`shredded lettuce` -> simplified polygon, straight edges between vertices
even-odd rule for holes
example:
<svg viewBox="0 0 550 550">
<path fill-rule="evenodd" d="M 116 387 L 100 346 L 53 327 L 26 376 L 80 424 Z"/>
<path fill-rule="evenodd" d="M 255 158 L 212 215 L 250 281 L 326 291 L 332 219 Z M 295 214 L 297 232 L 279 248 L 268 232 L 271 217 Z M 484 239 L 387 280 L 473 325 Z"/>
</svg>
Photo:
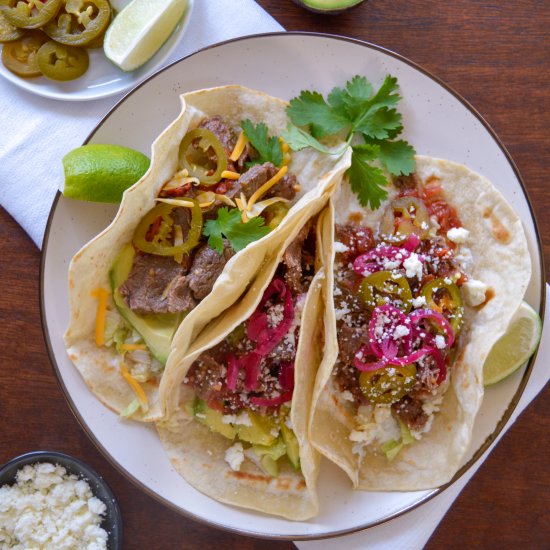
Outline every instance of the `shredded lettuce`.
<svg viewBox="0 0 550 550">
<path fill-rule="evenodd" d="M 128 418 L 134 415 L 140 407 L 141 405 L 138 399 L 134 399 L 119 415 L 123 418 Z"/>
</svg>

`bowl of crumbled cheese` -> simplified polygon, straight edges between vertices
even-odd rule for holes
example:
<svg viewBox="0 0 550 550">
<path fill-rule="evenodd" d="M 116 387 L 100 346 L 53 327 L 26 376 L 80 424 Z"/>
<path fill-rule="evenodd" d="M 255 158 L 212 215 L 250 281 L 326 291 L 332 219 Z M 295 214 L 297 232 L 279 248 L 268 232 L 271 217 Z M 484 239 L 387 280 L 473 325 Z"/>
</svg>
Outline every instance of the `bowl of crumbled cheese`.
<svg viewBox="0 0 550 550">
<path fill-rule="evenodd" d="M 122 519 L 118 504 L 111 490 L 101 476 L 80 460 L 60 452 L 38 451 L 22 455 L 11 460 L 0 468 L 0 548 L 75 550 L 79 549 L 96 550 L 104 549 L 111 550 L 122 548 Z"/>
</svg>

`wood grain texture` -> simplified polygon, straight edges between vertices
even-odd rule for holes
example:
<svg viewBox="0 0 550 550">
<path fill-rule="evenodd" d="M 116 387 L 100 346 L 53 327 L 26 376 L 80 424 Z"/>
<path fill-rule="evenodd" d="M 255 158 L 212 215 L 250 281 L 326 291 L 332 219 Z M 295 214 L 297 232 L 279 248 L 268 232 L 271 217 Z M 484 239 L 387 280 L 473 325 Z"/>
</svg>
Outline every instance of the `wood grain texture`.
<svg viewBox="0 0 550 550">
<path fill-rule="evenodd" d="M 373 42 L 402 54 L 440 77 L 468 100 L 494 128 L 513 157 L 523 177 L 538 216 L 546 261 L 550 258 L 550 191 L 547 187 L 546 164 L 549 158 L 550 96 L 550 4 L 542 0 L 491 1 L 463 0 L 444 2 L 433 0 L 371 0 L 337 17 L 311 14 L 287 0 L 258 0 L 287 30 L 304 30 L 345 35 Z M 180 516 L 135 488 L 96 450 L 70 412 L 48 358 L 41 331 L 38 289 L 40 254 L 20 227 L 0 208 L 0 338 L 2 357 L 0 364 L 0 463 L 29 450 L 46 449 L 64 451 L 83 459 L 103 475 L 116 493 L 124 516 L 125 548 L 224 548 L 241 550 L 293 548 L 291 542 L 267 542 L 221 532 Z M 550 453 L 550 388 L 546 388 L 523 414 L 462 493 L 428 543 L 427 548 L 550 548 L 550 470 L 547 459 Z"/>
</svg>

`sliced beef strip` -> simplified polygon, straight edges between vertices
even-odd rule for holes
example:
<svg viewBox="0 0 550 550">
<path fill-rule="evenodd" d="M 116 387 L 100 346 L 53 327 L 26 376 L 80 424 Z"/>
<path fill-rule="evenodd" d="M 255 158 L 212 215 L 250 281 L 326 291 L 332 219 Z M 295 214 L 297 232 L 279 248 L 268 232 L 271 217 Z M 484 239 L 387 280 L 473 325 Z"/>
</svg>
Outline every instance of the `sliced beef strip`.
<svg viewBox="0 0 550 550">
<path fill-rule="evenodd" d="M 304 242 L 308 235 L 310 229 L 310 225 L 308 222 L 300 231 L 293 241 L 284 252 L 282 260 L 286 267 L 284 275 L 285 281 L 294 296 L 301 294 L 303 292 L 302 285 L 302 254 Z"/>
<path fill-rule="evenodd" d="M 218 140 L 224 148 L 229 157 L 235 146 L 237 139 L 233 131 L 225 122 L 221 116 L 216 115 L 214 116 L 203 119 L 199 125 L 200 128 L 204 128 L 210 131 Z"/>
<path fill-rule="evenodd" d="M 189 291 L 185 274 L 185 269 L 171 257 L 158 256 L 151 254 L 139 253 L 135 256 L 132 268 L 128 278 L 119 288 L 120 292 L 129 308 L 139 314 L 172 313 L 185 312 L 194 307 L 195 302 Z"/>
<path fill-rule="evenodd" d="M 419 181 L 416 175 L 413 173 L 409 175 L 402 175 L 394 177 L 392 182 L 395 187 L 400 191 L 411 190 L 416 189 L 419 185 Z"/>
<path fill-rule="evenodd" d="M 247 198 L 251 198 L 252 194 L 278 172 L 277 168 L 271 163 L 255 164 L 240 176 L 240 177 L 226 194 L 230 198 L 239 197 L 242 191 Z"/>
<path fill-rule="evenodd" d="M 337 336 L 339 349 L 339 359 L 345 363 L 353 366 L 354 362 L 355 354 L 359 351 L 360 347 L 368 343 L 368 330 L 366 326 L 358 326 L 360 327 L 351 326 L 345 323 L 339 323 Z"/>
<path fill-rule="evenodd" d="M 226 240 L 222 254 L 211 248 L 206 244 L 199 247 L 195 254 L 188 276 L 189 282 L 189 286 L 193 293 L 195 299 L 201 300 L 209 294 L 213 287 L 215 282 L 224 269 L 226 263 L 235 253 Z"/>
<path fill-rule="evenodd" d="M 279 182 L 278 182 L 270 189 L 269 194 L 271 196 L 279 196 L 288 200 L 292 200 L 296 195 L 297 191 L 299 187 L 297 179 L 295 175 L 289 172 L 287 172 Z"/>
<path fill-rule="evenodd" d="M 400 400 L 392 405 L 392 409 L 409 428 L 417 430 L 422 428 L 427 423 L 428 417 L 423 410 L 421 401 L 410 396 L 406 395 Z"/>
</svg>

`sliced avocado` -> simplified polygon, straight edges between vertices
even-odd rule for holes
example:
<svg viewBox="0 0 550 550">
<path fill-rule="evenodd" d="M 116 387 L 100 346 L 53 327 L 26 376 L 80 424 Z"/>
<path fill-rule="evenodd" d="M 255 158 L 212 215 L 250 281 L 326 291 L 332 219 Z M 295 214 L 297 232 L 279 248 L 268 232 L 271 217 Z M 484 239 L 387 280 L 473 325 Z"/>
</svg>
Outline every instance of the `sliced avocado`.
<svg viewBox="0 0 550 550">
<path fill-rule="evenodd" d="M 339 13 L 362 2 L 364 0 L 294 0 L 297 4 L 317 13 Z"/>
<path fill-rule="evenodd" d="M 236 425 L 237 434 L 240 440 L 256 445 L 271 446 L 277 438 L 272 432 L 278 429 L 276 418 L 269 416 L 261 415 L 248 410 L 248 415 L 252 424 L 251 426 L 247 426 L 240 424 Z"/>
<path fill-rule="evenodd" d="M 297 439 L 292 429 L 289 428 L 286 424 L 282 415 L 280 424 L 282 440 L 284 441 L 286 448 L 286 452 L 289 460 L 292 465 L 296 470 L 300 470 L 300 453 L 299 444 Z"/>
<path fill-rule="evenodd" d="M 253 445 L 253 451 L 260 459 L 260 461 L 266 472 L 276 478 L 278 474 L 278 467 L 277 460 L 286 454 L 287 450 L 285 444 L 281 438 L 277 438 L 276 442 L 269 446 L 259 445 Z"/>
<path fill-rule="evenodd" d="M 215 432 L 229 439 L 233 440 L 237 433 L 235 429 L 232 425 L 223 422 L 223 414 L 220 412 L 207 406 L 204 400 L 196 399 L 193 404 L 193 411 L 197 420 L 209 427 L 211 431 Z"/>
<path fill-rule="evenodd" d="M 127 244 L 123 248 L 110 269 L 109 276 L 115 304 L 120 313 L 124 318 L 140 335 L 155 358 L 162 363 L 165 364 L 169 354 L 172 339 L 183 318 L 182 314 L 171 314 L 139 315 L 128 308 L 118 289 L 123 282 L 128 278 L 132 268 L 135 251 L 131 244 Z"/>
<path fill-rule="evenodd" d="M 279 472 L 278 467 L 277 461 L 269 455 L 263 455 L 260 460 L 262 466 L 268 474 L 274 477 L 277 477 Z"/>
</svg>

